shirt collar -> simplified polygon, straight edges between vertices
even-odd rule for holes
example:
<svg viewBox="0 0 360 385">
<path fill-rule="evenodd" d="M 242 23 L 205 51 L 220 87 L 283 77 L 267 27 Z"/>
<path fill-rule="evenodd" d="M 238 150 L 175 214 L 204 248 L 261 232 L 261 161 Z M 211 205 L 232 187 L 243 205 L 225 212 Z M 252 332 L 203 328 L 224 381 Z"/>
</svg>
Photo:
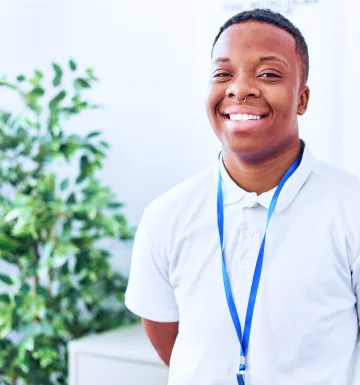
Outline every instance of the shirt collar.
<svg viewBox="0 0 360 385">
<path fill-rule="evenodd" d="M 279 198 L 275 208 L 275 213 L 279 213 L 285 210 L 292 202 L 301 189 L 313 168 L 314 158 L 306 144 L 302 141 L 304 148 L 302 159 L 300 164 L 295 172 L 288 180 L 284 186 L 279 196 Z M 223 185 L 223 194 L 224 204 L 227 205 L 236 203 L 243 199 L 251 201 L 248 207 L 254 206 L 254 202 L 260 204 L 267 209 L 269 209 L 270 203 L 276 188 L 266 192 L 258 196 L 253 192 L 247 192 L 234 182 L 228 173 L 223 163 L 223 160 L 221 156 L 220 163 L 220 169 Z"/>
</svg>

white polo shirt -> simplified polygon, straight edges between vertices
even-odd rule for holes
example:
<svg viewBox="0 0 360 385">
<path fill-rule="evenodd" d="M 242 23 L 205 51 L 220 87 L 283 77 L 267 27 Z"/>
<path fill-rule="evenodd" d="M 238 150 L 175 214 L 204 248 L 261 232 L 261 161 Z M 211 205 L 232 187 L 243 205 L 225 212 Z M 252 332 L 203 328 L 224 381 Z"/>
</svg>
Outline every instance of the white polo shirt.
<svg viewBox="0 0 360 385">
<path fill-rule="evenodd" d="M 359 339 L 360 291 L 360 180 L 316 159 L 305 145 L 302 162 L 283 188 L 268 229 L 262 274 L 255 308 L 247 358 L 247 385 L 360 385 L 360 343 Z M 146 208 L 136 236 L 126 302 L 128 308 L 143 318 L 161 322 L 179 321 L 179 332 L 171 358 L 168 385 L 235 385 L 240 353 L 239 343 L 228 308 L 222 278 L 216 204 L 218 164 L 185 181 L 159 197 Z M 254 269 L 265 227 L 267 213 L 274 190 L 262 194 L 248 193 L 235 184 L 222 165 L 224 200 L 224 237 L 226 265 L 236 305 L 243 328 Z"/>
</svg>

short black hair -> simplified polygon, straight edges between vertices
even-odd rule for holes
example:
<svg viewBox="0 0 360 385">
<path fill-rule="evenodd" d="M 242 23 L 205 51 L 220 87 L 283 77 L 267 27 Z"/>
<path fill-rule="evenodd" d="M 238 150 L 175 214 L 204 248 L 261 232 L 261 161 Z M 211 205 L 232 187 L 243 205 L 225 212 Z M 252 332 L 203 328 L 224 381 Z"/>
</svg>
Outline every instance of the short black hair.
<svg viewBox="0 0 360 385">
<path fill-rule="evenodd" d="M 308 48 L 305 40 L 299 29 L 292 24 L 289 20 L 279 13 L 266 9 L 253 9 L 255 10 L 245 11 L 235 15 L 232 17 L 221 27 L 219 32 L 215 38 L 212 49 L 212 55 L 214 47 L 220 36 L 230 26 L 248 21 L 254 21 L 271 24 L 288 32 L 294 37 L 296 44 L 296 52 L 299 56 L 302 62 L 302 81 L 306 84 L 309 72 L 309 61 Z"/>
</svg>

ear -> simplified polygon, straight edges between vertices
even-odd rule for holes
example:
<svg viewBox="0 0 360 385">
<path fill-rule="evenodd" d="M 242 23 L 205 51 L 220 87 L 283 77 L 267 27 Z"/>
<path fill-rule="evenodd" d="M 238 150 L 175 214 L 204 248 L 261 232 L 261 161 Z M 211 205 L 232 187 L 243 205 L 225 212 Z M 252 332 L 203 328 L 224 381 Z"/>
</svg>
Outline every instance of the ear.
<svg viewBox="0 0 360 385">
<path fill-rule="evenodd" d="M 299 96 L 297 113 L 301 116 L 302 115 L 306 112 L 310 96 L 310 90 L 308 86 L 304 86 Z"/>
</svg>

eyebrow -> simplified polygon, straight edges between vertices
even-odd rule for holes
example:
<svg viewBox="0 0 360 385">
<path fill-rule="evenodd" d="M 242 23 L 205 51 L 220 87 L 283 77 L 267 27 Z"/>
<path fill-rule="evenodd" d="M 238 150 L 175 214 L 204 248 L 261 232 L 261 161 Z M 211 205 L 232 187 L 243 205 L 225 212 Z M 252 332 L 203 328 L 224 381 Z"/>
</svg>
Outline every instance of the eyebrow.
<svg viewBox="0 0 360 385">
<path fill-rule="evenodd" d="M 227 57 L 220 57 L 218 58 L 212 62 L 212 64 L 223 63 L 231 62 L 229 61 L 231 60 Z"/>
<path fill-rule="evenodd" d="M 273 61 L 277 61 L 283 63 L 287 68 L 288 66 L 288 64 L 283 60 L 275 56 L 269 56 L 265 57 L 262 57 L 260 58 L 260 62 Z"/>
<path fill-rule="evenodd" d="M 260 57 L 259 62 L 273 61 L 276 61 L 282 63 L 287 67 L 288 67 L 288 64 L 283 60 L 275 56 L 268 56 L 264 57 Z M 226 63 L 230 62 L 230 59 L 227 57 L 220 57 L 218 58 L 212 62 L 213 65 L 219 63 Z"/>
</svg>

